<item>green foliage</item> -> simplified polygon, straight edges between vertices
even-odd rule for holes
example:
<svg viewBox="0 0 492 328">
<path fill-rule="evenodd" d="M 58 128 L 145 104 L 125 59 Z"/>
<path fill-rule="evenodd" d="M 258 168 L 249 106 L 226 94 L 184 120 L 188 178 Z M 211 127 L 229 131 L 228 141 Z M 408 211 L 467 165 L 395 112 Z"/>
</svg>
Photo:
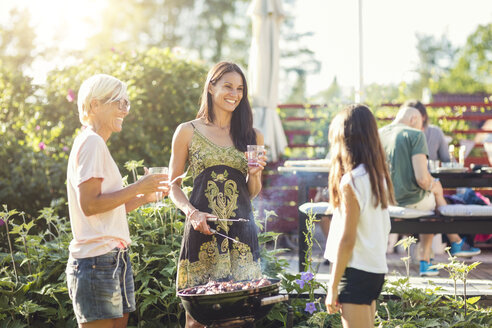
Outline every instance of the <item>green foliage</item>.
<svg viewBox="0 0 492 328">
<path fill-rule="evenodd" d="M 424 289 L 416 288 L 412 288 L 407 277 L 393 282 L 386 282 L 382 292 L 393 296 L 387 301 L 379 303 L 377 307 L 376 326 L 393 328 L 400 327 L 414 327 L 418 328 L 423 327 L 490 327 L 492 324 L 492 309 L 479 307 L 476 303 L 477 299 L 470 299 L 466 302 L 468 305 L 468 313 L 462 310 L 465 301 L 460 299 L 456 300 L 451 297 L 443 295 L 439 287 L 431 287 Z"/>
<path fill-rule="evenodd" d="M 40 89 L 32 84 L 31 79 L 26 77 L 19 72 L 10 70 L 0 62 L 0 163 L 0 199 L 12 208 L 23 208 L 29 214 L 34 215 L 41 208 L 49 206 L 51 202 L 65 195 L 65 186 L 64 186 L 67 149 L 54 142 L 60 132 L 60 121 L 57 125 L 49 126 L 38 121 L 39 117 L 40 100 L 36 95 Z"/>
<path fill-rule="evenodd" d="M 395 247 L 399 245 L 402 245 L 405 251 L 406 249 L 407 253 L 407 256 L 400 259 L 405 263 L 407 278 L 408 280 L 410 277 L 410 262 L 411 258 L 410 253 L 410 249 L 411 245 L 416 243 L 417 239 L 413 236 L 409 236 L 405 238 L 398 241 L 395 245 Z"/>
<path fill-rule="evenodd" d="M 492 69 L 492 50 L 491 46 L 492 40 L 492 23 L 484 25 L 479 25 L 474 33 L 469 36 L 465 45 L 459 53 L 457 63 L 453 65 L 448 73 L 443 75 L 441 79 L 435 79 L 431 85 L 431 91 L 436 92 L 461 93 L 475 93 L 479 92 L 492 93 Z"/>
<path fill-rule="evenodd" d="M 199 99 L 206 72 L 205 67 L 197 63 L 176 57 L 167 49 L 154 48 L 143 52 L 115 52 L 94 58 L 89 62 L 62 70 L 51 72 L 48 77 L 46 91 L 47 104 L 43 107 L 40 119 L 53 125 L 59 122 L 65 122 L 60 139 L 70 145 L 74 132 L 80 125 L 75 103 L 66 98 L 71 89 L 75 95 L 83 80 L 98 72 L 112 75 L 127 83 L 131 107 L 130 113 L 125 120 L 123 131 L 112 136 L 108 143 L 113 157 L 120 165 L 130 158 L 142 158 L 147 165 L 162 165 L 169 162 L 172 136 L 179 123 L 195 118 Z"/>
<path fill-rule="evenodd" d="M 311 148 L 286 148 L 284 155 L 288 158 L 325 158 L 328 151 L 328 131 L 331 120 L 344 106 L 342 103 L 334 102 L 320 107 L 314 108 L 307 104 L 302 108 L 284 108 L 277 111 L 283 123 L 284 130 L 287 132 L 291 130 L 307 130 L 310 132 L 308 136 L 302 135 L 294 135 L 292 139 L 292 143 L 297 144 L 305 144 L 319 146 Z M 287 117 L 310 119 L 310 121 L 301 120 L 293 121 L 286 121 Z"/>
<path fill-rule="evenodd" d="M 0 25 L 0 57 L 6 66 L 13 70 L 18 70 L 30 66 L 36 55 L 35 51 L 35 45 L 36 35 L 34 27 L 30 24 L 31 16 L 27 8 L 13 8 L 9 13 L 9 24 Z"/>
<path fill-rule="evenodd" d="M 59 217 L 56 210 L 50 207 L 44 208 L 35 219 L 27 222 L 22 211 L 9 210 L 5 204 L 0 214 L 0 218 L 5 224 L 1 227 L 0 238 L 8 240 L 8 245 L 0 248 L 0 327 L 77 327 L 66 285 L 65 268 L 68 257 L 68 247 L 72 237 L 69 220 L 64 217 Z M 175 280 L 184 224 L 184 216 L 167 197 L 164 201 L 166 206 L 158 208 L 152 205 L 140 208 L 127 215 L 132 240 L 130 256 L 134 275 L 137 311 L 130 316 L 129 326 L 146 327 L 177 327 L 184 318 L 184 311 L 179 305 L 180 301 L 176 294 Z M 288 265 L 287 261 L 278 258 L 278 254 L 284 250 L 275 248 L 271 250 L 261 247 L 262 262 L 265 273 L 272 277 L 279 277 Z M 280 234 L 268 232 L 259 234 L 260 245 L 275 242 Z M 124 165 L 136 179 L 140 178 L 136 172 L 142 167 L 142 161 L 130 161 Z M 185 194 L 191 191 L 191 187 L 184 187 Z"/>
<path fill-rule="evenodd" d="M 183 47 L 189 50 L 183 50 L 198 53 L 198 57 L 214 63 L 227 58 L 244 62 L 245 58 L 244 54 L 249 49 L 251 36 L 250 19 L 245 13 L 249 4 L 249 0 L 209 0 L 205 1 L 191 0 L 160 0 L 130 1 L 108 0 L 101 17 L 95 18 L 101 26 L 100 31 L 89 39 L 87 50 L 91 52 L 101 53 L 112 47 L 125 50 L 148 48 L 153 46 L 175 48 Z"/>
<path fill-rule="evenodd" d="M 179 123 L 195 118 L 202 84 L 206 73 L 205 67 L 200 64 L 177 57 L 168 50 L 154 48 L 144 52 L 110 53 L 97 57 L 81 65 L 76 65 L 49 73 L 45 87 L 34 86 L 31 79 L 0 64 L 0 163 L 0 199 L 12 208 L 22 208 L 29 215 L 35 216 L 38 210 L 51 204 L 52 200 L 58 200 L 65 197 L 66 164 L 74 136 L 80 127 L 76 103 L 77 91 L 83 80 L 96 73 L 108 73 L 128 83 L 128 91 L 132 106 L 121 133 L 113 135 L 109 141 L 109 147 L 116 162 L 122 170 L 122 164 L 130 158 L 141 158 L 149 166 L 167 165 L 170 157 L 172 135 Z"/>
</svg>

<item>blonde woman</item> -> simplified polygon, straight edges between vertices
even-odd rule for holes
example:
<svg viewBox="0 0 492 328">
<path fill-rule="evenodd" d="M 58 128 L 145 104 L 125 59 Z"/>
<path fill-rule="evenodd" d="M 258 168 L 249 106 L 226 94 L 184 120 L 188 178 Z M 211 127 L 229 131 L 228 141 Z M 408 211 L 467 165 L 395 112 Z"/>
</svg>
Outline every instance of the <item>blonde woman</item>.
<svg viewBox="0 0 492 328">
<path fill-rule="evenodd" d="M 79 327 L 126 327 L 130 312 L 135 311 L 134 283 L 128 248 L 131 242 L 126 213 L 144 204 L 155 201 L 155 192 L 159 191 L 168 194 L 167 175 L 159 174 L 146 175 L 135 183 L 124 188 L 121 175 L 112 157 L 106 144 L 111 135 L 121 131 L 125 117 L 129 114 L 130 106 L 125 84 L 114 77 L 102 74 L 97 74 L 82 82 L 78 96 L 78 105 L 79 117 L 83 127 L 79 135 L 75 138 L 69 158 L 67 172 L 67 188 L 69 212 L 73 238 L 69 247 L 70 254 L 66 269 L 68 290 Z"/>
</svg>

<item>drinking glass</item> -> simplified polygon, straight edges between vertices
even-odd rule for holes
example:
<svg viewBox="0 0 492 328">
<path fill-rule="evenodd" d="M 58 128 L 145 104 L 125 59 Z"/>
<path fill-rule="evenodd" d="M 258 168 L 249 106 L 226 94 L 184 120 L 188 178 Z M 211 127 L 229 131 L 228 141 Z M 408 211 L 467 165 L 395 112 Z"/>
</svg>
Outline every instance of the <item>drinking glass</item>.
<svg viewBox="0 0 492 328">
<path fill-rule="evenodd" d="M 259 156 L 261 156 L 265 154 L 265 149 L 263 145 L 247 145 L 248 165 L 248 166 L 252 167 L 256 167 L 259 166 L 258 162 Z"/>
<path fill-rule="evenodd" d="M 440 167 L 440 161 L 438 160 L 428 160 L 428 164 L 430 172 L 437 172 L 439 167 Z"/>
<path fill-rule="evenodd" d="M 168 167 L 150 167 L 149 169 L 149 173 L 152 174 L 168 174 Z M 165 206 L 164 202 L 163 201 L 163 193 L 161 192 L 156 192 L 156 201 L 155 205 L 159 207 Z M 163 183 L 164 185 L 169 183 L 167 180 L 166 183 Z"/>
</svg>

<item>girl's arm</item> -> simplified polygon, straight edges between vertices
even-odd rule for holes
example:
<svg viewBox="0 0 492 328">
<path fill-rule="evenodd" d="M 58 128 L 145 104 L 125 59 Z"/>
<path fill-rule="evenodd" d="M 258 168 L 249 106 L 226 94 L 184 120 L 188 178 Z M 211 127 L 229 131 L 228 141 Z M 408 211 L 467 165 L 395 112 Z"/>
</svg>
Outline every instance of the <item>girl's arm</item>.
<svg viewBox="0 0 492 328">
<path fill-rule="evenodd" d="M 184 173 L 186 162 L 188 158 L 188 151 L 193 133 L 193 127 L 189 123 L 184 123 L 177 128 L 172 140 L 172 151 L 169 168 L 170 172 L 170 181 Z M 170 185 L 170 196 L 175 205 L 182 211 L 183 211 L 188 219 L 190 219 L 194 229 L 205 234 L 212 234 L 209 229 L 206 219 L 214 216 L 208 213 L 198 211 L 189 201 L 181 188 L 181 179 L 178 179 L 177 181 Z"/>
<path fill-rule="evenodd" d="M 357 199 L 354 192 L 349 184 L 342 186 L 341 207 L 344 223 L 344 227 L 342 237 L 338 246 L 337 259 L 332 265 L 331 278 L 328 288 L 328 294 L 325 303 L 329 313 L 335 313 L 340 309 L 340 305 L 338 301 L 338 286 L 349 261 L 352 255 L 356 239 L 357 226 L 359 221 L 360 209 Z"/>
<path fill-rule="evenodd" d="M 255 167 L 248 167 L 247 184 L 250 196 L 250 199 L 254 199 L 260 192 L 262 187 L 262 172 L 266 164 L 266 160 L 267 160 L 266 156 L 260 156 L 258 160 L 259 166 Z M 264 145 L 264 140 L 263 136 L 260 131 L 255 129 L 257 142 L 257 145 Z"/>
</svg>

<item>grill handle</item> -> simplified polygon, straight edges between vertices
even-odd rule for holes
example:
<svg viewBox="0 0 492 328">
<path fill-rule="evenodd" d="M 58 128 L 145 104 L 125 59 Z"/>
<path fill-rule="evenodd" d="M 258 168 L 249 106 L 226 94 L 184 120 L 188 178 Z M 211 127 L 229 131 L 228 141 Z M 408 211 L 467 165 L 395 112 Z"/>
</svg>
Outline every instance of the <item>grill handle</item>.
<svg viewBox="0 0 492 328">
<path fill-rule="evenodd" d="M 261 299 L 261 301 L 260 306 L 264 306 L 280 302 L 286 301 L 290 298 L 289 297 L 288 295 L 276 295 L 274 296 L 266 297 Z"/>
</svg>

